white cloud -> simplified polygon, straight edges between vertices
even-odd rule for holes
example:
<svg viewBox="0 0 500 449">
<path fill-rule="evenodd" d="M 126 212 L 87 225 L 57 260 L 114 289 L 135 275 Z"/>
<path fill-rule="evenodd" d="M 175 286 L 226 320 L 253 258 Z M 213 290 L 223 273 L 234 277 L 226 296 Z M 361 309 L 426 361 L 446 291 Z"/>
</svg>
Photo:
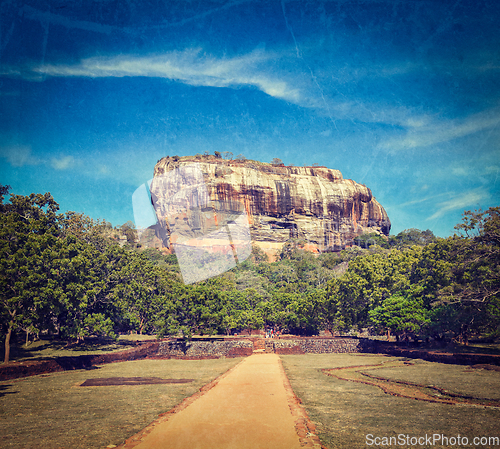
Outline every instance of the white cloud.
<svg viewBox="0 0 500 449">
<path fill-rule="evenodd" d="M 75 164 L 75 160 L 73 156 L 62 156 L 58 158 L 52 158 L 51 163 L 51 165 L 54 169 L 59 170 L 66 170 L 72 168 Z"/>
<path fill-rule="evenodd" d="M 470 172 L 470 171 L 468 167 L 461 166 L 459 167 L 455 167 L 451 169 L 451 171 L 454 175 L 459 176 L 468 176 Z"/>
<path fill-rule="evenodd" d="M 408 130 L 405 136 L 397 138 L 392 138 L 380 143 L 379 148 L 385 150 L 390 153 L 396 153 L 404 150 L 427 147 L 447 142 L 479 132 L 500 125 L 500 109 L 492 109 L 468 117 L 462 120 L 458 120 L 435 122 L 427 124 Z"/>
<path fill-rule="evenodd" d="M 28 70 L 5 66 L 0 70 L 5 75 L 22 78 L 32 81 L 41 81 L 49 77 L 86 77 L 90 78 L 131 77 L 163 78 L 190 85 L 225 88 L 240 88 L 244 86 L 255 88 L 268 95 L 303 107 L 315 109 L 333 120 L 345 120 L 369 123 L 383 123 L 401 127 L 408 130 L 405 136 L 382 141 L 377 148 L 393 153 L 406 149 L 429 146 L 464 136 L 500 123 L 500 111 L 494 111 L 490 117 L 486 112 L 460 122 L 437 122 L 432 116 L 418 113 L 402 104 L 394 105 L 371 102 L 342 93 L 343 87 L 351 81 L 346 76 L 360 72 L 371 78 L 380 76 L 389 77 L 416 70 L 414 62 L 375 67 L 370 69 L 351 67 L 339 69 L 334 66 L 312 70 L 299 70 L 295 60 L 290 58 L 293 52 L 273 52 L 259 48 L 249 53 L 232 57 L 219 57 L 207 54 L 200 47 L 182 50 L 144 56 L 131 54 L 112 56 L 91 57 L 72 64 L 51 63 L 34 65 Z"/>
<path fill-rule="evenodd" d="M 38 165 L 43 165 L 50 166 L 57 170 L 66 170 L 74 167 L 77 162 L 73 156 L 65 156 L 63 155 L 49 159 L 45 158 L 40 158 L 32 154 L 31 146 L 27 145 L 20 145 L 12 144 L 0 148 L 0 157 L 4 158 L 13 167 L 20 167 Z"/>
<path fill-rule="evenodd" d="M 479 188 L 469 192 L 465 192 L 456 197 L 452 199 L 438 204 L 439 210 L 434 213 L 434 214 L 427 218 L 427 220 L 433 220 L 441 217 L 448 212 L 461 209 L 463 210 L 469 207 L 474 206 L 479 207 L 480 203 L 490 198 L 490 194 L 483 189 Z"/>
<path fill-rule="evenodd" d="M 409 128 L 422 128 L 429 125 L 431 121 L 430 117 L 426 116 L 421 116 L 419 117 L 411 117 L 407 119 L 403 122 L 403 125 Z"/>
<path fill-rule="evenodd" d="M 42 162 L 37 158 L 32 155 L 32 151 L 30 146 L 26 145 L 9 145 L 11 146 L 1 147 L 0 150 L 0 157 L 4 158 L 14 167 L 22 167 L 28 165 L 37 165 Z"/>
<path fill-rule="evenodd" d="M 307 108 L 312 108 L 328 116 L 333 120 L 345 120 L 369 123 L 383 123 L 419 129 L 429 122 L 429 118 L 424 115 L 420 117 L 415 115 L 407 107 L 383 105 L 368 102 L 343 95 L 340 91 L 335 91 L 335 98 L 330 96 L 332 78 L 343 86 L 347 81 L 331 76 L 332 70 L 305 71 L 297 70 L 297 65 L 289 52 L 276 53 L 259 48 L 247 54 L 233 57 L 218 57 L 204 53 L 201 48 L 194 48 L 146 56 L 136 55 L 125 55 L 102 57 L 90 57 L 73 64 L 44 64 L 34 65 L 28 70 L 5 66 L 1 68 L 0 72 L 8 76 L 21 77 L 30 81 L 42 81 L 49 77 L 86 77 L 90 78 L 129 77 L 141 77 L 162 78 L 190 85 L 225 88 L 239 88 L 243 86 L 255 88 L 268 95 Z M 410 69 L 405 65 L 385 70 L 383 77 Z M 357 72 L 356 67 L 349 70 Z M 375 76 L 371 71 L 369 76 Z"/>
<path fill-rule="evenodd" d="M 270 96 L 298 104 L 307 103 L 307 97 L 303 96 L 299 88 L 293 87 L 280 75 L 276 75 L 266 69 L 265 64 L 274 59 L 276 55 L 258 50 L 242 56 L 231 58 L 218 58 L 206 55 L 199 49 L 191 49 L 179 52 L 175 51 L 159 55 L 141 56 L 130 55 L 106 57 L 94 57 L 85 59 L 76 64 L 69 65 L 61 64 L 46 64 L 33 67 L 31 72 L 41 75 L 55 77 L 88 77 L 92 78 L 111 77 L 152 77 L 169 79 L 196 86 L 223 87 L 233 87 L 248 86 L 255 87 Z"/>
</svg>

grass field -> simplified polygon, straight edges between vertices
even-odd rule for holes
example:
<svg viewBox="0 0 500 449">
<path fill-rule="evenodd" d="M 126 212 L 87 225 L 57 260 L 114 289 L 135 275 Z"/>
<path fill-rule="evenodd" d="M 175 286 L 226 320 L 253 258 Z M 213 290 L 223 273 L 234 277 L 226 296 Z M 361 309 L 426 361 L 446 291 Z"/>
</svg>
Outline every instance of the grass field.
<svg viewBox="0 0 500 449">
<path fill-rule="evenodd" d="M 400 434 L 411 437 L 439 434 L 448 437 L 467 436 L 471 448 L 473 437 L 500 436 L 500 408 L 471 405 L 452 405 L 428 402 L 389 395 L 376 386 L 334 378 L 322 373 L 322 369 L 375 364 L 398 360 L 398 358 L 379 355 L 331 354 L 310 354 L 282 356 L 284 367 L 295 393 L 302 401 L 311 419 L 317 426 L 318 435 L 328 448 L 354 448 L 367 447 L 367 434 L 376 437 L 396 437 Z M 361 370 L 384 378 L 440 387 L 460 394 L 498 400 L 500 388 L 500 372 L 496 371 L 471 369 L 465 366 L 441 364 L 412 359 L 414 365 Z M 431 447 L 452 447 L 437 444 Z M 413 445 L 404 447 L 430 447 Z"/>
<path fill-rule="evenodd" d="M 197 361 L 177 360 L 142 360 L 108 364 L 89 370 L 68 371 L 0 382 L 0 448 L 70 448 L 79 449 L 104 448 L 109 445 L 118 445 L 156 419 L 159 414 L 167 411 L 239 362 L 242 359 L 214 359 Z M 80 386 L 86 379 L 108 377 L 159 377 L 165 379 L 194 379 L 193 383 L 175 384 L 86 387 Z"/>
<path fill-rule="evenodd" d="M 367 434 L 376 437 L 396 437 L 400 435 L 412 437 L 439 434 L 449 438 L 459 436 L 468 438 L 470 448 L 474 437 L 500 436 L 500 372 L 457 365 L 440 364 L 421 360 L 408 360 L 409 364 L 395 363 L 402 358 L 368 354 L 310 354 L 282 357 L 284 367 L 296 394 L 301 399 L 325 446 L 332 449 L 367 447 Z M 0 448 L 103 448 L 121 443 L 156 419 L 159 414 L 169 410 L 241 360 L 237 358 L 195 361 L 173 360 L 144 360 L 107 364 L 88 370 L 68 371 L 0 382 Z M 375 376 L 392 384 L 404 382 L 428 387 L 433 386 L 473 399 L 490 400 L 498 406 L 492 407 L 463 403 L 456 405 L 429 402 L 386 394 L 380 387 L 326 375 L 322 369 L 362 366 L 355 370 L 340 370 L 328 372 L 345 378 L 370 380 L 366 375 Z M 79 386 L 87 379 L 109 377 L 158 377 L 164 379 L 194 379 L 193 383 L 88 387 Z M 102 343 L 73 349 L 60 347 L 52 342 L 41 342 L 27 358 L 43 358 L 91 351 L 95 353 L 121 349 L 121 344 L 114 347 Z M 426 388 L 425 393 L 439 396 L 433 389 Z M 434 444 L 430 447 L 450 447 L 454 446 Z M 429 447 L 416 445 L 407 445 L 403 447 Z M 476 447 L 500 447 L 484 445 Z M 379 367 L 369 366 L 383 364 Z"/>
</svg>

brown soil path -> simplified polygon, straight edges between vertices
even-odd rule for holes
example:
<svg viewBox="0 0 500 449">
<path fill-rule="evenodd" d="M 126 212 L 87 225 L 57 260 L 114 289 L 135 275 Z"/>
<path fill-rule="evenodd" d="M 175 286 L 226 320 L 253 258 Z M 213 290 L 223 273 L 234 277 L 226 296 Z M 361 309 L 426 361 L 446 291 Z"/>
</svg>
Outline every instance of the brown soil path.
<svg viewBox="0 0 500 449">
<path fill-rule="evenodd" d="M 122 447 L 138 449 L 230 449 L 299 449 L 305 447 L 321 447 L 316 436 L 311 433 L 311 425 L 307 426 L 307 416 L 298 403 L 289 385 L 278 355 L 260 353 L 248 357 L 218 380 L 217 384 L 186 407 L 175 413 L 166 415 L 137 435 L 129 439 Z"/>
</svg>

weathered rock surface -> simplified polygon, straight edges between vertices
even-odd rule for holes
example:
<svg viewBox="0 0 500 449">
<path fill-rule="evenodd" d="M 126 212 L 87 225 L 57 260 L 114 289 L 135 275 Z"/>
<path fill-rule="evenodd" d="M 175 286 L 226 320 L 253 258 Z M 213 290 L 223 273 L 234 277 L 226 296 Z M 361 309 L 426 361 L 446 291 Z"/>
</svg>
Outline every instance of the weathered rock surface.
<svg viewBox="0 0 500 449">
<path fill-rule="evenodd" d="M 344 179 L 340 171 L 323 167 L 311 167 L 279 166 L 252 161 L 223 160 L 214 156 L 165 157 L 156 164 L 151 192 L 152 200 L 161 223 L 156 228 L 156 233 L 167 246 L 181 236 L 184 241 L 199 235 L 212 235 L 209 245 L 217 245 L 217 232 L 209 233 L 222 226 L 246 219 L 252 242 L 271 254 L 291 238 L 305 240 L 305 248 L 315 252 L 336 251 L 352 245 L 354 239 L 361 234 L 373 232 L 388 236 L 391 226 L 387 213 L 373 196 L 369 188 L 352 180 Z M 176 188 L 186 191 L 186 185 L 199 187 L 182 196 L 173 207 L 171 199 Z M 245 228 L 240 226 L 240 237 L 233 235 L 234 240 L 245 239 Z"/>
</svg>

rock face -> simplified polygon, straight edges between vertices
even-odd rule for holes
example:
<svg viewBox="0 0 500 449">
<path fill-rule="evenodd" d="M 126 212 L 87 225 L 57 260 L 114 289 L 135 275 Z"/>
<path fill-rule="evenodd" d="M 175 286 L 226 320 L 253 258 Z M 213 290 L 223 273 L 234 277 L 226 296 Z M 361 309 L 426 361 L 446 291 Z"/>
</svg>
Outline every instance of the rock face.
<svg viewBox="0 0 500 449">
<path fill-rule="evenodd" d="M 185 240 L 198 234 L 205 235 L 225 224 L 247 222 L 252 242 L 271 255 L 289 239 L 302 239 L 306 249 L 316 252 L 337 251 L 352 245 L 355 238 L 364 233 L 376 233 L 387 236 L 391 226 L 387 213 L 373 196 L 369 188 L 343 177 L 340 171 L 321 167 L 278 166 L 252 161 L 223 160 L 214 156 L 199 156 L 195 157 L 165 157 L 156 164 L 150 196 L 160 222 L 154 230 L 166 248 L 180 236 Z M 199 186 L 181 197 L 174 207 L 169 199 L 175 196 L 175 188 L 186 191 L 186 186 Z M 217 235 L 212 233 L 213 238 L 210 244 L 216 245 Z M 237 233 L 244 234 L 246 229 L 240 227 Z"/>
</svg>

